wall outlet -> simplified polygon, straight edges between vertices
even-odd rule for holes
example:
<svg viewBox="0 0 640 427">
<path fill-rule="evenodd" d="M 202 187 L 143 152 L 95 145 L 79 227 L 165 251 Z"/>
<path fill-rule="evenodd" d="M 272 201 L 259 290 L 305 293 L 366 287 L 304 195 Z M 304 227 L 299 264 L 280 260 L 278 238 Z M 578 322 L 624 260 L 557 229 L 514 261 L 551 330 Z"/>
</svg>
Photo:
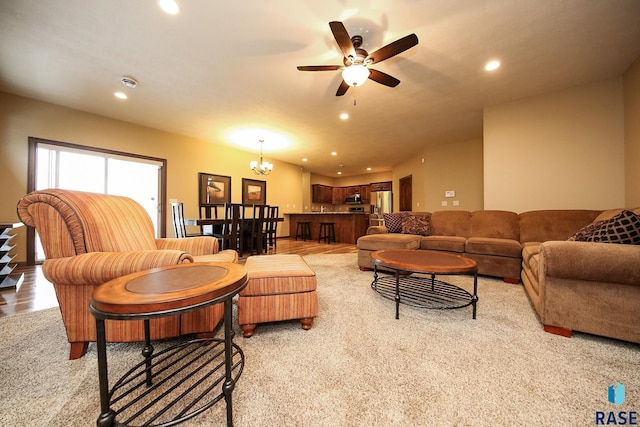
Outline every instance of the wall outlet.
<svg viewBox="0 0 640 427">
<path fill-rule="evenodd" d="M 453 202 L 453 206 L 459 206 L 459 204 L 460 204 L 458 200 L 454 200 Z"/>
<path fill-rule="evenodd" d="M 445 191 L 445 197 L 450 198 L 455 197 L 455 191 L 451 190 L 447 191 Z"/>
<path fill-rule="evenodd" d="M 441 204 L 441 206 L 446 206 L 444 207 L 448 206 L 448 202 L 446 201 L 442 201 Z"/>
</svg>

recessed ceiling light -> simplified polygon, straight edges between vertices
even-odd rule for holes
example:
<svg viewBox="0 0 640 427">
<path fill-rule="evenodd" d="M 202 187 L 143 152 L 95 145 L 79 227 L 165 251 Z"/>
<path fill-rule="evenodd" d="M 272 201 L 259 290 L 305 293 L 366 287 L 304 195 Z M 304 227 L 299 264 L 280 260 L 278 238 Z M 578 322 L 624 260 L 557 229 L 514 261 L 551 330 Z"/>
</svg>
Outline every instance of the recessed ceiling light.
<svg viewBox="0 0 640 427">
<path fill-rule="evenodd" d="M 307 158 L 303 158 L 302 160 L 303 162 L 307 162 L 309 160 Z"/>
<path fill-rule="evenodd" d="M 336 173 L 339 175 L 340 175 L 343 173 L 340 171 Z"/>
<path fill-rule="evenodd" d="M 118 98 L 124 100 L 128 98 L 126 94 L 122 92 L 115 92 L 114 95 Z"/>
<path fill-rule="evenodd" d="M 343 120 L 347 120 L 349 117 L 350 116 L 346 113 L 341 113 L 339 117 Z"/>
<path fill-rule="evenodd" d="M 337 152 L 331 152 L 332 157 L 333 156 L 337 156 Z"/>
<path fill-rule="evenodd" d="M 485 70 L 487 71 L 491 71 L 495 70 L 500 67 L 501 64 L 500 61 L 496 60 L 492 60 L 485 65 Z"/>
<path fill-rule="evenodd" d="M 127 76 L 123 76 L 122 78 L 121 76 L 121 83 L 128 88 L 135 89 L 138 85 L 138 81 L 132 77 Z"/>
<path fill-rule="evenodd" d="M 174 15 L 179 13 L 180 10 L 178 5 L 176 1 L 174 0 L 157 0 L 159 6 L 162 10 L 168 14 Z"/>
<path fill-rule="evenodd" d="M 373 169 L 371 167 L 367 167 L 366 169 L 367 171 L 371 171 Z"/>
</svg>

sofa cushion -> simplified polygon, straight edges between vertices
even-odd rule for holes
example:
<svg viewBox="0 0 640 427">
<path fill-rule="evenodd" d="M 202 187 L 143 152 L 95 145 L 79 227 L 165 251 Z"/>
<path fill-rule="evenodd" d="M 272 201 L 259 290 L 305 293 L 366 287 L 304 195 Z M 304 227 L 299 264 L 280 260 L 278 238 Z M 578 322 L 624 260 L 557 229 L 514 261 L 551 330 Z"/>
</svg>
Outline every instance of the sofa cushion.
<svg viewBox="0 0 640 427">
<path fill-rule="evenodd" d="M 420 239 L 420 249 L 429 250 L 439 250 L 458 253 L 464 253 L 465 249 L 465 243 L 467 239 L 465 237 L 451 236 L 438 236 L 433 235 L 429 236 L 425 236 Z"/>
<path fill-rule="evenodd" d="M 497 238 L 499 239 L 520 240 L 519 223 L 519 217 L 517 213 L 508 211 L 491 210 L 472 211 L 470 222 L 470 237 L 476 237 Z"/>
<path fill-rule="evenodd" d="M 423 214 L 411 214 L 407 215 L 402 219 L 402 223 L 401 232 L 404 234 L 410 234 L 426 236 L 430 235 L 430 220 L 431 214 L 427 213 Z"/>
<path fill-rule="evenodd" d="M 519 240 L 478 237 L 471 237 L 466 241 L 465 252 L 472 254 L 495 255 L 516 258 L 521 258 L 522 248 Z"/>
<path fill-rule="evenodd" d="M 543 242 L 551 240 L 565 240 L 572 235 L 578 230 L 591 222 L 602 212 L 593 210 L 542 210 L 524 212 L 519 214 L 520 232 L 520 240 L 522 243 L 529 242 Z"/>
<path fill-rule="evenodd" d="M 619 214 L 604 222 L 594 231 L 592 236 L 587 241 L 606 243 L 631 244 L 640 245 L 640 217 L 629 210 L 624 210 Z"/>
<path fill-rule="evenodd" d="M 401 233 L 402 229 L 402 219 L 408 214 L 405 212 L 398 213 L 384 213 L 383 216 L 385 225 L 389 233 Z"/>
<path fill-rule="evenodd" d="M 470 226 L 471 212 L 467 211 L 451 211 L 441 211 L 433 212 L 431 216 L 431 235 L 444 236 L 456 236 L 465 238 L 470 236 Z"/>
<path fill-rule="evenodd" d="M 418 249 L 420 245 L 420 236 L 408 234 L 391 233 L 387 234 L 375 234 L 358 237 L 357 244 L 358 249 L 373 251 L 387 249 Z"/>
</svg>

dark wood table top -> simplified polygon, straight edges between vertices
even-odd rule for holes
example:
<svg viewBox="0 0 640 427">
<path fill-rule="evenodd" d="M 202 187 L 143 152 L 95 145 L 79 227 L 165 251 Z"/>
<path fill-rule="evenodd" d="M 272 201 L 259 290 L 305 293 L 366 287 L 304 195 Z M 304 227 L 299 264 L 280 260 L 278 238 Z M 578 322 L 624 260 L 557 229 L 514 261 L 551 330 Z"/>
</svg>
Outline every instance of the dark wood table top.
<svg viewBox="0 0 640 427">
<path fill-rule="evenodd" d="M 224 224 L 225 220 L 220 218 L 200 218 L 198 219 L 185 219 L 185 225 L 193 226 L 210 225 L 220 225 Z M 279 217 L 277 218 L 264 218 L 264 222 L 283 222 L 285 218 Z M 246 218 L 242 221 L 252 221 L 254 218 Z"/>
<path fill-rule="evenodd" d="M 437 251 L 402 249 L 389 249 L 372 252 L 370 256 L 374 264 L 397 270 L 421 273 L 453 274 L 464 273 L 471 273 L 477 271 L 477 262 L 467 257 Z"/>
<path fill-rule="evenodd" d="M 149 314 L 197 307 L 222 297 L 240 289 L 244 286 L 247 280 L 247 272 L 244 266 L 233 263 L 194 263 L 168 266 L 137 272 L 114 279 L 95 289 L 92 295 L 91 306 L 102 313 L 121 314 Z"/>
</svg>

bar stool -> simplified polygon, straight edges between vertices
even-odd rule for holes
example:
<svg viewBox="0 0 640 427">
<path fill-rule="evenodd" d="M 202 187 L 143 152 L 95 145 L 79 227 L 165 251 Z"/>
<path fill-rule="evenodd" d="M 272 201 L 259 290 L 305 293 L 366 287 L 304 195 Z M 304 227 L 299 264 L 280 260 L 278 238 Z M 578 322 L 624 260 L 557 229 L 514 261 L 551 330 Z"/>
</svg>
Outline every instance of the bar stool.
<svg viewBox="0 0 640 427">
<path fill-rule="evenodd" d="M 296 233 L 296 239 L 297 241 L 299 237 L 304 241 L 309 240 L 311 240 L 310 221 L 305 221 L 307 222 L 297 222 Z"/>
<path fill-rule="evenodd" d="M 320 222 L 320 230 L 319 235 L 318 242 L 324 241 L 326 243 L 336 242 L 334 222 Z"/>
</svg>

